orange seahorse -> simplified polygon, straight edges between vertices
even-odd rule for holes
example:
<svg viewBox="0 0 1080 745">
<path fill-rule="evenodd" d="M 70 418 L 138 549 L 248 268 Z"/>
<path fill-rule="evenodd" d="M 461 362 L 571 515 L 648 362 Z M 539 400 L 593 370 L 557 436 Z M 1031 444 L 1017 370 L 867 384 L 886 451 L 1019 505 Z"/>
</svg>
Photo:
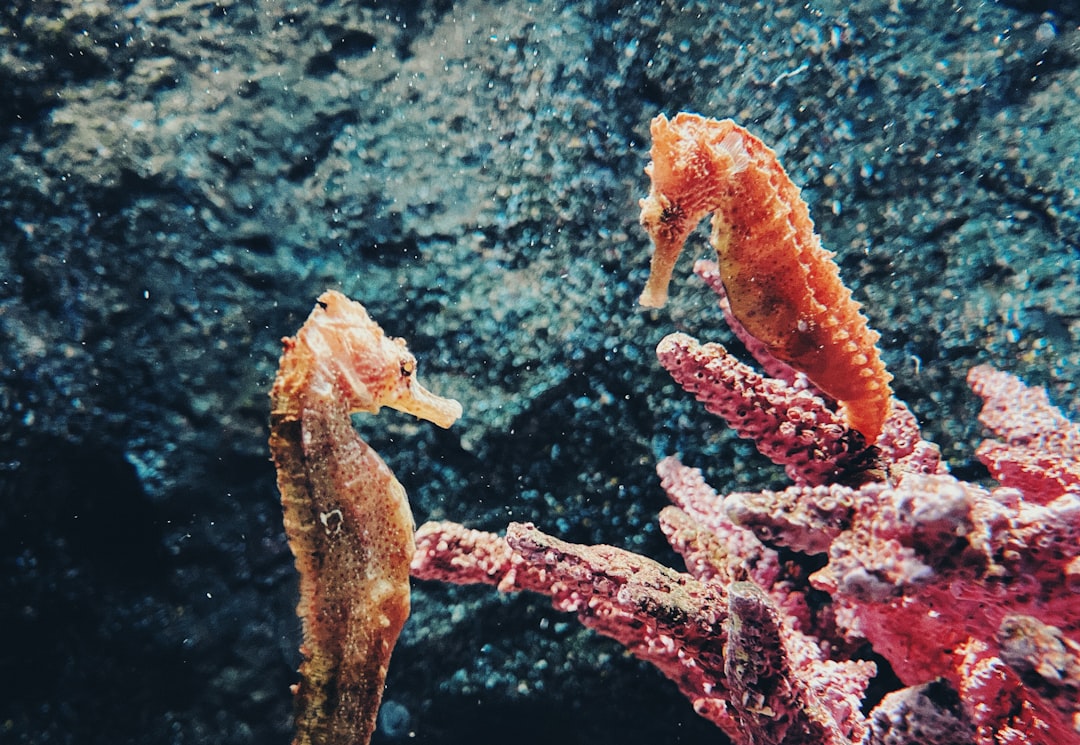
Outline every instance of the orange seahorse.
<svg viewBox="0 0 1080 745">
<path fill-rule="evenodd" d="M 402 340 L 386 336 L 361 305 L 334 291 L 325 292 L 296 336 L 283 339 L 284 350 L 272 391 L 270 448 L 276 466 L 283 507 L 285 529 L 300 577 L 300 599 L 297 611 L 304 625 L 300 682 L 293 688 L 296 698 L 296 745 L 368 743 L 373 730 L 391 652 L 409 612 L 409 567 L 414 551 L 414 524 L 404 489 L 379 456 L 355 433 L 350 420 L 351 412 L 375 412 L 386 405 L 448 428 L 463 412 L 459 403 L 427 392 L 415 379 L 415 360 Z"/>
<path fill-rule="evenodd" d="M 768 146 L 731 120 L 716 120 L 681 112 L 671 121 L 661 114 L 650 123 L 653 143 L 646 172 L 651 178 L 651 193 L 641 201 L 641 222 L 654 242 L 650 274 L 640 302 L 649 307 L 663 306 L 677 257 L 690 233 L 705 215 L 713 214 L 711 243 L 717 252 L 721 278 L 735 318 L 777 358 L 806 374 L 822 391 L 837 400 L 849 426 L 863 434 L 869 443 L 875 442 L 891 407 L 890 374 L 886 371 L 876 344 L 880 336 L 869 327 L 859 305 L 841 281 L 832 253 L 822 248 L 804 200 Z"/>
</svg>

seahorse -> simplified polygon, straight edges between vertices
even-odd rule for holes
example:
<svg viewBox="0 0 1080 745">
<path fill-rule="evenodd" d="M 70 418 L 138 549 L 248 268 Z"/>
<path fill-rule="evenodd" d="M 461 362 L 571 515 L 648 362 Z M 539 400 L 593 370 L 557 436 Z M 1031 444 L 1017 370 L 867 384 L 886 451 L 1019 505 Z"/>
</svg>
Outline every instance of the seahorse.
<svg viewBox="0 0 1080 745">
<path fill-rule="evenodd" d="M 770 148 L 732 120 L 716 120 L 681 112 L 670 121 L 661 114 L 650 123 L 653 142 L 646 172 L 652 181 L 649 195 L 640 201 L 642 223 L 654 243 L 650 274 L 640 301 L 646 307 L 663 307 L 676 260 L 689 234 L 706 215 L 712 214 L 711 244 L 717 252 L 720 276 L 735 318 L 777 358 L 806 374 L 824 393 L 837 400 L 848 426 L 860 432 L 870 444 L 875 442 L 891 407 L 890 377 L 877 349 L 878 334 L 871 329 L 849 289 L 842 284 L 832 253 L 822 248 L 804 200 Z"/>
<path fill-rule="evenodd" d="M 409 612 L 409 567 L 414 551 L 414 525 L 405 490 L 376 452 L 355 433 L 349 416 L 353 412 L 376 413 L 385 405 L 447 428 L 463 413 L 459 402 L 436 396 L 419 384 L 415 376 L 416 361 L 402 339 L 388 337 L 360 304 L 335 291 L 326 291 L 296 336 L 283 339 L 283 352 L 272 392 L 270 447 L 282 500 L 285 529 L 300 577 L 300 598 L 297 610 L 304 631 L 298 684 L 293 687 L 296 706 L 296 745 L 368 743 L 373 731 L 391 653 Z"/>
</svg>

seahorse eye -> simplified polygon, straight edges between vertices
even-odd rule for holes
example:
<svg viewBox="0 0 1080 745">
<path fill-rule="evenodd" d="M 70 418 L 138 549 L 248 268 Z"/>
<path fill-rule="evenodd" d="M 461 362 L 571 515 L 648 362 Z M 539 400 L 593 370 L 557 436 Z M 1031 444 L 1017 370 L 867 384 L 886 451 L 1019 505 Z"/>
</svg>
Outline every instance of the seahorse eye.
<svg viewBox="0 0 1080 745">
<path fill-rule="evenodd" d="M 664 207 L 661 213 L 660 220 L 661 224 L 668 224 L 681 219 L 684 211 L 677 205 L 669 205 Z"/>
</svg>

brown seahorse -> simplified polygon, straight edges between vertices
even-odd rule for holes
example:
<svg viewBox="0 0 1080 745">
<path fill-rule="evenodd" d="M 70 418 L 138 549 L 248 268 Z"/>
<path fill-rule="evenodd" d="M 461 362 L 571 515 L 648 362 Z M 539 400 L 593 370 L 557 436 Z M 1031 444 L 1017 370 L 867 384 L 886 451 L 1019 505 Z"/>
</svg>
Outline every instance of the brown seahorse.
<svg viewBox="0 0 1080 745">
<path fill-rule="evenodd" d="M 414 524 L 404 489 L 378 455 L 354 432 L 349 415 L 354 412 L 376 413 L 385 405 L 448 428 L 463 412 L 458 402 L 431 394 L 415 380 L 415 360 L 402 339 L 388 337 L 360 305 L 336 291 L 326 291 L 296 336 L 283 339 L 284 349 L 272 391 L 270 446 L 277 472 L 286 532 L 300 578 L 300 599 L 297 610 L 304 629 L 299 683 L 293 687 L 296 700 L 296 745 L 367 743 L 373 731 L 390 655 L 409 612 L 409 567 L 414 551 Z"/>
</svg>

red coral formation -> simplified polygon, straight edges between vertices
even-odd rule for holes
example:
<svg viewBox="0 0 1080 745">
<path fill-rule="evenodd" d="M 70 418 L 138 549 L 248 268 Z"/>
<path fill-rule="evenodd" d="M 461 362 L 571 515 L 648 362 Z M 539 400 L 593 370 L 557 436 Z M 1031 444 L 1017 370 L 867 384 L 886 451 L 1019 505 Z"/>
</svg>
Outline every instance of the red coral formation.
<svg viewBox="0 0 1080 745">
<path fill-rule="evenodd" d="M 702 345 L 686 334 L 678 333 L 664 337 L 657 349 L 658 359 L 678 383 L 705 405 L 706 410 L 723 418 L 741 437 L 754 440 L 759 450 L 775 462 L 785 466 L 789 476 L 798 483 L 819 484 L 855 469 L 864 458 L 866 447 L 861 435 L 847 427 L 837 412 L 810 390 L 799 390 L 781 380 L 763 377 L 728 353 L 722 345 L 714 343 Z"/>
<path fill-rule="evenodd" d="M 487 582 L 505 591 L 530 590 L 549 595 L 558 609 L 577 613 L 585 624 L 616 639 L 675 681 L 699 713 L 722 727 L 735 743 L 963 742 L 1044 744 L 1080 742 L 1080 605 L 1074 601 L 1080 587 L 1080 492 L 1073 490 L 1045 504 L 1007 486 L 991 490 L 953 478 L 932 459 L 933 469 L 889 468 L 894 480 L 872 480 L 855 487 L 835 483 L 795 486 L 780 492 L 717 494 L 695 470 L 670 457 L 657 465 L 663 487 L 675 504 L 660 513 L 662 531 L 687 564 L 685 575 L 615 548 L 566 545 L 529 527 L 511 526 L 506 540 L 443 522 L 421 527 L 413 576 L 456 582 Z M 874 666 L 850 657 L 860 639 L 868 640 L 909 688 L 887 697 L 865 719 L 858 708 Z M 808 577 L 770 546 L 829 557 L 825 567 Z M 828 593 L 829 604 L 807 604 L 810 588 Z M 921 437 L 906 450 L 918 453 Z"/>
<path fill-rule="evenodd" d="M 662 486 L 674 504 L 660 512 L 661 529 L 688 569 L 681 573 L 616 548 L 577 546 L 547 536 L 531 526 L 511 525 L 505 539 L 445 522 L 420 527 L 414 576 L 454 582 L 480 582 L 548 594 L 556 608 L 577 614 L 584 624 L 618 640 L 673 680 L 701 715 L 716 723 L 738 745 L 770 743 L 952 743 L 1052 745 L 1080 744 L 1080 428 L 1050 404 L 1045 392 L 986 366 L 973 369 L 969 381 L 985 403 L 981 420 L 1004 441 L 986 441 L 977 452 L 1001 486 L 985 487 L 951 477 L 935 445 L 923 439 L 913 414 L 897 400 L 877 409 L 881 419 L 870 428 L 856 427 L 850 403 L 756 332 L 738 310 L 726 311 L 734 329 L 768 373 L 761 375 L 716 344 L 702 344 L 683 334 L 671 334 L 658 346 L 658 357 L 679 383 L 788 472 L 795 485 L 781 491 L 718 495 L 697 471 L 668 456 L 657 465 Z M 748 215 L 776 214 L 778 193 L 793 214 L 783 226 L 768 222 L 770 240 L 803 232 L 811 255 L 821 252 L 797 197 L 768 150 L 733 125 L 684 115 L 654 121 L 653 192 L 643 205 L 643 220 L 657 242 L 661 283 L 687 233 L 702 215 L 712 211 L 720 265 L 699 262 L 697 270 L 734 310 L 738 305 L 724 266 L 735 223 L 754 233 L 760 222 L 738 223 Z M 863 697 L 876 667 L 864 657 L 868 644 L 906 687 L 889 693 L 864 716 Z M 769 203 L 730 205 L 731 178 L 762 169 L 774 180 L 744 193 Z M 851 373 L 850 351 L 833 344 L 820 347 Z M 833 270 L 804 267 L 790 274 L 817 283 Z M 830 302 L 850 302 L 847 290 L 830 295 Z"/>
<path fill-rule="evenodd" d="M 1067 492 L 1080 489 L 1080 428 L 1067 419 L 1059 409 L 1051 404 L 1044 388 L 1027 388 L 1016 376 L 982 365 L 972 369 L 968 376 L 969 385 L 985 401 L 979 420 L 1005 442 L 986 440 L 975 453 L 1002 485 L 1017 487 L 1030 499 L 1047 502 Z"/>
<path fill-rule="evenodd" d="M 986 365 L 979 365 L 969 371 L 967 379 L 972 389 L 984 402 L 978 420 L 1010 446 L 1024 446 L 1074 459 L 1080 457 L 1080 428 L 1051 403 L 1045 389 L 1028 387 L 1017 377 Z"/>
<path fill-rule="evenodd" d="M 772 355 L 807 375 L 815 385 L 838 402 L 849 427 L 862 433 L 873 444 L 888 414 L 891 395 L 889 379 L 877 347 L 878 334 L 870 329 L 860 307 L 840 280 L 832 254 L 821 247 L 805 202 L 769 147 L 730 120 L 720 121 L 682 112 L 670 121 L 663 114 L 653 119 L 651 161 L 646 170 L 652 181 L 649 196 L 641 200 L 641 222 L 655 243 L 650 276 L 641 298 L 642 305 L 658 307 L 666 302 L 667 288 L 676 260 L 690 231 L 707 215 L 712 214 L 711 243 L 718 255 L 719 275 L 728 297 L 732 314 L 746 331 L 765 345 Z"/>
<path fill-rule="evenodd" d="M 845 744 L 861 736 L 864 726 L 857 705 L 876 667 L 870 662 L 835 663 L 827 660 L 811 639 L 795 629 L 756 583 L 702 580 L 668 568 L 642 556 L 609 546 L 583 546 L 558 540 L 527 524 L 511 523 L 504 538 L 451 523 L 427 523 L 418 530 L 413 572 L 416 578 L 497 585 L 503 591 L 529 590 L 549 596 L 555 609 L 576 613 L 583 624 L 624 644 L 636 656 L 650 662 L 678 685 L 700 715 L 712 720 L 737 742 L 773 743 L 804 742 Z M 744 738 L 750 731 L 759 735 L 751 741 Z M 715 565 L 711 571 L 728 572 Z M 462 553 L 453 548 L 468 546 Z"/>
</svg>

